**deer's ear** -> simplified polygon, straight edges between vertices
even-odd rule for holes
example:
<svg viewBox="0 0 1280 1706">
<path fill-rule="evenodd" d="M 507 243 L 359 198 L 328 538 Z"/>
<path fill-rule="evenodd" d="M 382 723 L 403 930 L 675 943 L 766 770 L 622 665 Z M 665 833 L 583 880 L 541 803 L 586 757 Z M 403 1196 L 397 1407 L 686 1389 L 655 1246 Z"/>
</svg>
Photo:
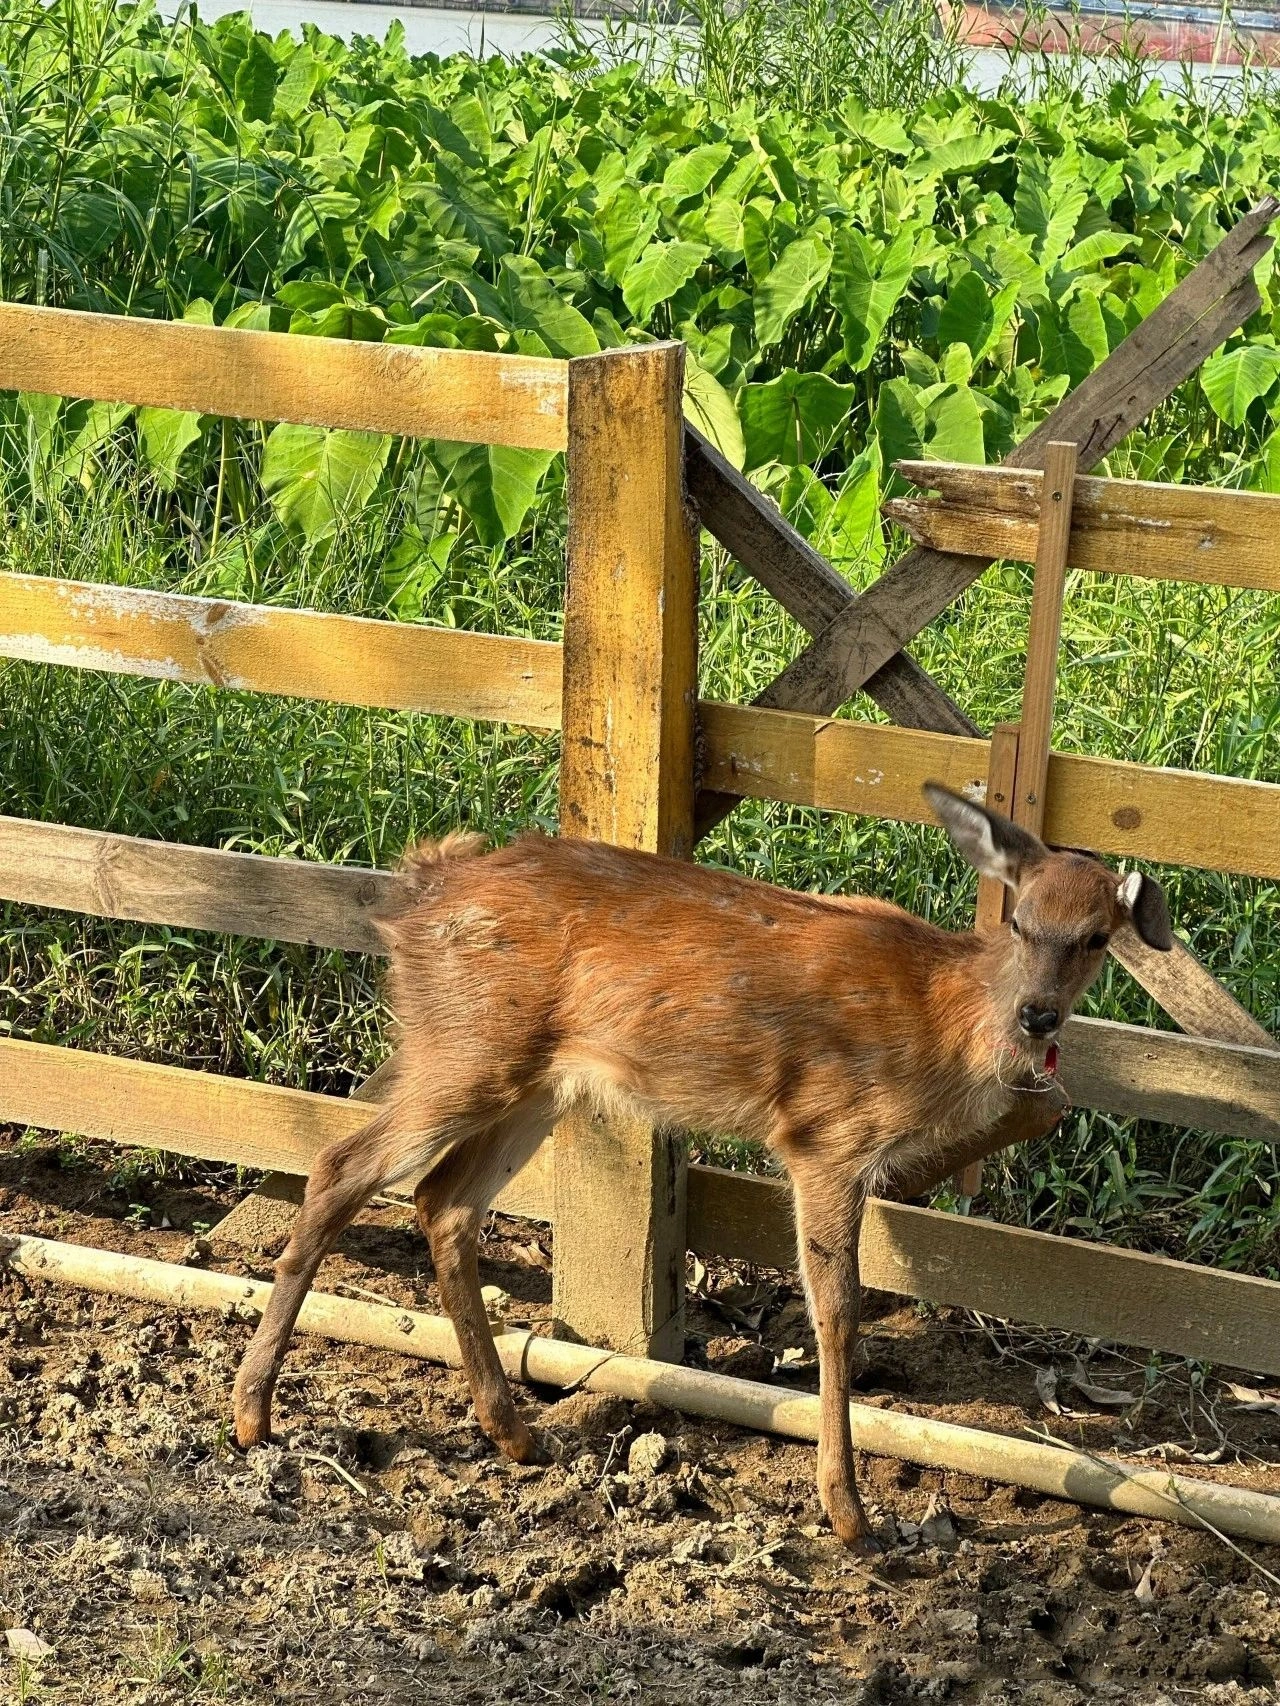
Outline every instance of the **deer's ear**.
<svg viewBox="0 0 1280 1706">
<path fill-rule="evenodd" d="M 1138 871 L 1132 871 L 1120 880 L 1117 892 L 1117 900 L 1120 908 L 1142 941 L 1154 949 L 1168 952 L 1173 946 L 1173 937 L 1167 903 L 1161 887 L 1154 879 Z"/>
<path fill-rule="evenodd" d="M 983 876 L 1000 881 L 1016 890 L 1032 868 L 1047 856 L 1047 848 L 1036 836 L 1012 823 L 1009 819 L 980 806 L 936 782 L 924 784 L 923 792 L 931 808 L 964 858 Z"/>
</svg>

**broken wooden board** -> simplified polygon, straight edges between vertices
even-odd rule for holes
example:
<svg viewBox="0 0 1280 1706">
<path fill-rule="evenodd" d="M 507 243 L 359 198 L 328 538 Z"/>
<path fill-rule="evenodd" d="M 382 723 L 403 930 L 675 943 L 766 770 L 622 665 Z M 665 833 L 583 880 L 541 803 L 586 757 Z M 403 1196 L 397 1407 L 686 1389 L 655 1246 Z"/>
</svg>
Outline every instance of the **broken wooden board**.
<svg viewBox="0 0 1280 1706">
<path fill-rule="evenodd" d="M 1082 476 L 1077 479 L 1067 560 L 1073 569 L 1280 592 L 1280 496 L 1265 493 Z M 897 498 L 883 505 L 884 513 L 920 544 L 953 553 L 1031 562 L 1035 557 L 1042 476 L 1041 471 L 911 461 L 896 464 L 903 477 L 939 496 Z"/>
</svg>

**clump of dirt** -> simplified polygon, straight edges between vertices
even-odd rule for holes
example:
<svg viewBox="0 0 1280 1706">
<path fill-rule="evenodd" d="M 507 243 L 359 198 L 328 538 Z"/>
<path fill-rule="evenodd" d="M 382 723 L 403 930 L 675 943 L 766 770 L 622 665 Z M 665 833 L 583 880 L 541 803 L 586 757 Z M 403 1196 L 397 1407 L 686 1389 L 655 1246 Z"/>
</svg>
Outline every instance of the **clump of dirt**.
<svg viewBox="0 0 1280 1706">
<path fill-rule="evenodd" d="M 886 1550 L 877 1559 L 853 1559 L 831 1538 L 815 1497 L 813 1450 L 591 1393 L 526 1392 L 523 1402 L 556 1451 L 548 1469 L 508 1465 L 476 1430 L 460 1376 L 388 1354 L 298 1337 L 281 1383 L 275 1444 L 241 1457 L 228 1442 L 229 1392 L 249 1327 L 214 1315 L 162 1311 L 0 1276 L 0 1628 L 27 1631 L 52 1651 L 35 1658 L 0 1647 L 0 1699 L 164 1706 L 183 1701 L 508 1702 L 802 1703 L 1180 1701 L 1249 1706 L 1273 1699 L 1280 1662 L 1280 1554 L 1249 1545 L 1235 1552 L 1210 1534 L 1097 1513 L 965 1476 L 864 1457 L 860 1477 Z M 1214 1373 L 1106 1356 L 1090 1345 L 870 1296 L 860 1398 L 1009 1432 L 1046 1428 L 1066 1440 L 1280 1493 L 1276 1414 L 1247 1408 Z M 23 1147 L 0 1140 L 0 1227 L 269 1276 L 269 1255 L 192 1241 L 235 1197 L 212 1173 L 141 1180 L 106 1153 Z M 817 1371 L 802 1302 L 785 1275 L 699 1268 L 688 1355 L 713 1367 L 812 1388 Z M 429 1257 L 406 1208 L 385 1205 L 364 1216 L 320 1274 L 323 1288 L 435 1309 Z M 550 1307 L 548 1240 L 524 1223 L 495 1221 L 486 1244 L 484 1279 L 508 1292 L 514 1319 L 538 1321 Z"/>
</svg>

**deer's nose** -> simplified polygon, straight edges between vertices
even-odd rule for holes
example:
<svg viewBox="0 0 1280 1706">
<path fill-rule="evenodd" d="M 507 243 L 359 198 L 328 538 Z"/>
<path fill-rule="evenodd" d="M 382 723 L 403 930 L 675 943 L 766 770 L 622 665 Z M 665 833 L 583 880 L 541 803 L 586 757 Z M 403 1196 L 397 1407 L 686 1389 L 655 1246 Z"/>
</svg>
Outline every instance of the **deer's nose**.
<svg viewBox="0 0 1280 1706">
<path fill-rule="evenodd" d="M 1018 1013 L 1019 1022 L 1022 1029 L 1027 1035 L 1039 1037 L 1047 1036 L 1055 1030 L 1059 1021 L 1059 1010 L 1055 1007 L 1044 1007 L 1028 1002 L 1021 1006 Z"/>
</svg>

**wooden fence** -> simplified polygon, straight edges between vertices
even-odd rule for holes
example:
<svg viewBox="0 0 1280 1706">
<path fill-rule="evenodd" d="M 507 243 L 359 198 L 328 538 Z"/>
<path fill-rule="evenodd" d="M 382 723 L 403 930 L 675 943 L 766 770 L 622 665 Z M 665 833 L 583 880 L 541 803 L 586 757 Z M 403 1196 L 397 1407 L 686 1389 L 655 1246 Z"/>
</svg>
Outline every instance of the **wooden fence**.
<svg viewBox="0 0 1280 1706">
<path fill-rule="evenodd" d="M 1252 275 L 1277 204 L 1257 207 L 999 470 L 915 469 L 942 497 L 902 502 L 893 513 L 924 541 L 860 597 L 681 419 L 682 350 L 657 344 L 566 362 L 303 339 L 0 306 L 0 386 L 244 416 L 567 451 L 570 564 L 563 645 L 12 575 L 0 576 L 0 654 L 159 678 L 562 729 L 561 831 L 682 855 L 744 795 L 909 821 L 924 816 L 919 785 L 931 775 L 972 791 L 995 785 L 1008 739 L 988 739 L 901 648 L 998 555 L 1035 556 L 1044 491 L 1036 472 L 1055 441 L 1091 467 L 1258 306 Z M 572 1141 L 550 1144 L 499 1199 L 504 1210 L 554 1222 L 555 1315 L 587 1340 L 671 1356 L 681 1351 L 684 1249 L 788 1266 L 794 1255 L 787 1191 L 781 1181 L 689 1167 L 672 1135 L 636 1122 L 619 1129 L 581 1121 Z M 1280 1284 L 894 1203 L 875 1203 L 863 1232 L 863 1278 L 868 1285 L 1171 1352 L 1280 1373 Z M 104 916 L 376 952 L 369 914 L 393 878 L 381 872 L 151 842 L 60 825 L 0 817 L 0 898 Z M 303 1176 L 319 1148 L 366 1119 L 377 1075 L 351 1101 L 46 1045 L 0 1039 L 0 1119 Z M 1077 1018 L 1063 1048 L 1068 1089 L 1079 1104 L 1272 1143 L 1280 1137 L 1280 1055 L 1273 1040 L 1181 946 L 1172 956 L 1124 948 L 1124 961 L 1187 1035 Z M 1104 853 L 1280 877 L 1280 786 L 1046 751 L 1041 807 L 1047 837 Z M 1280 590 L 1280 499 L 1080 478 L 1062 541 L 1062 562 Z M 754 706 L 696 703 L 697 540 L 686 496 L 703 524 L 816 638 Z M 831 718 L 861 688 L 895 719 L 890 726 Z"/>
</svg>

